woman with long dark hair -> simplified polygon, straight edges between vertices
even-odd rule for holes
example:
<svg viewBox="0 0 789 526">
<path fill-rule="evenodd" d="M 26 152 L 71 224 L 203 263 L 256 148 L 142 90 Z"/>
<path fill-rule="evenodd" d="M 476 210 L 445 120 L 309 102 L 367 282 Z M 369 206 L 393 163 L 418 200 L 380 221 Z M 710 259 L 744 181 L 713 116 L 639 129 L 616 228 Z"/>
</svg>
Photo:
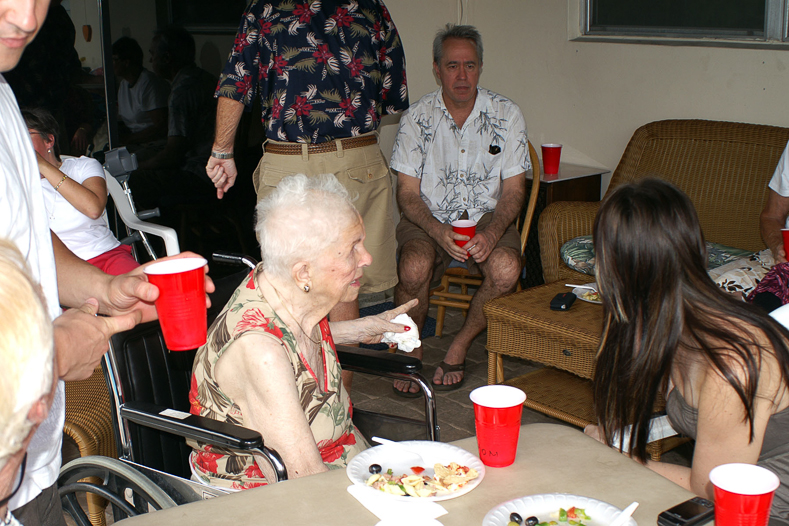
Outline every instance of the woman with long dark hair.
<svg viewBox="0 0 789 526">
<path fill-rule="evenodd" d="M 619 187 L 604 200 L 593 226 L 597 276 L 604 312 L 603 335 L 597 361 L 594 385 L 596 411 L 600 427 L 586 431 L 613 447 L 630 450 L 633 457 L 669 479 L 703 497 L 714 497 L 708 473 L 717 465 L 738 462 L 763 465 L 778 474 L 782 482 L 774 501 L 771 518 L 783 523 L 789 516 L 789 361 L 789 332 L 756 307 L 736 300 L 718 288 L 707 275 L 705 243 L 694 207 L 688 197 L 669 183 L 654 178 Z M 659 393 L 667 398 L 667 413 L 674 428 L 696 439 L 691 468 L 645 460 L 650 418 Z M 632 423 L 629 443 L 624 443 L 625 430 Z"/>
</svg>

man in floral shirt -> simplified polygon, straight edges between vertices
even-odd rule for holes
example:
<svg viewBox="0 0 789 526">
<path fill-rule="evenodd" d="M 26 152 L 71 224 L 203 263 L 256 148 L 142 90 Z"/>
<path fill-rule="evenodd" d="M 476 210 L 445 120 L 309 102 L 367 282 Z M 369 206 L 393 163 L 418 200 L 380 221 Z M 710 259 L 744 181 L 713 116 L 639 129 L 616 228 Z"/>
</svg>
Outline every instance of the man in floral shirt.
<svg viewBox="0 0 789 526">
<path fill-rule="evenodd" d="M 363 218 L 366 231 L 365 245 L 373 257 L 373 264 L 366 269 L 361 284 L 361 293 L 381 292 L 397 284 L 391 176 L 377 143 L 376 131 L 382 115 L 400 113 L 408 107 L 404 53 L 396 28 L 382 0 L 253 0 L 245 12 L 232 50 L 219 82 L 215 140 L 206 171 L 216 186 L 219 199 L 234 184 L 237 172 L 233 157 L 234 140 L 241 114 L 259 98 L 266 135 L 265 152 L 253 178 L 259 200 L 269 193 L 284 176 L 296 173 L 312 175 L 332 172 L 356 199 L 355 204 Z M 340 304 L 331 311 L 331 319 L 335 321 L 358 318 L 357 301 Z"/>
<path fill-rule="evenodd" d="M 448 26 L 437 34 L 433 45 L 434 70 L 442 85 L 438 90 L 423 97 L 402 116 L 390 167 L 398 173 L 397 198 L 403 215 L 397 229 L 399 249 L 399 283 L 395 290 L 395 300 L 398 305 L 417 297 L 420 304 L 409 312 L 421 330 L 427 314 L 429 286 L 435 270 L 441 272 L 454 260 L 467 263 L 471 271 L 480 270 L 484 278 L 482 285 L 474 295 L 467 317 L 434 375 L 433 384 L 437 390 L 457 389 L 464 381 L 464 360 L 471 341 L 487 326 L 481 307 L 488 300 L 514 290 L 520 270 L 520 237 L 513 223 L 522 207 L 525 191 L 525 173 L 530 167 L 526 126 L 520 109 L 511 100 L 477 86 L 482 66 L 482 42 L 478 32 L 473 26 Z M 450 222 L 465 217 L 477 222 L 476 234 L 470 238 L 453 232 Z M 405 381 L 395 381 L 395 391 L 404 396 L 418 396 L 418 385 Z M 456 242 L 465 241 L 461 249 Z M 419 347 L 414 354 L 422 355 Z"/>
</svg>

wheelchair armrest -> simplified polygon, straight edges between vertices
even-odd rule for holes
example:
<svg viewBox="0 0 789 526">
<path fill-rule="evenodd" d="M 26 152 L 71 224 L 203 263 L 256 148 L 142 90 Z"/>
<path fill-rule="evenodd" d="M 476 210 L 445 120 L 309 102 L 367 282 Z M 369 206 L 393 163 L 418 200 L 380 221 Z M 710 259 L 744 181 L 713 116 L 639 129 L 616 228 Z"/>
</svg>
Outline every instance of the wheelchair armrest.
<svg viewBox="0 0 789 526">
<path fill-rule="evenodd" d="M 350 370 L 356 368 L 406 374 L 413 374 L 422 370 L 422 363 L 419 359 L 405 355 L 341 345 L 336 345 L 337 355 L 343 369 Z"/>
<path fill-rule="evenodd" d="M 120 409 L 121 417 L 134 423 L 187 438 L 227 448 L 259 452 L 266 458 L 273 468 L 277 481 L 288 480 L 287 470 L 281 457 L 275 450 L 265 447 L 262 437 L 258 432 L 244 427 L 217 421 L 209 418 L 185 413 L 147 402 L 131 401 L 122 405 Z"/>
<path fill-rule="evenodd" d="M 169 409 L 163 406 L 139 401 L 132 401 L 124 404 L 120 411 L 122 417 L 135 423 L 173 434 L 222 447 L 244 450 L 258 449 L 263 446 L 262 436 L 258 432 L 239 426 L 222 422 L 212 419 Z"/>
</svg>

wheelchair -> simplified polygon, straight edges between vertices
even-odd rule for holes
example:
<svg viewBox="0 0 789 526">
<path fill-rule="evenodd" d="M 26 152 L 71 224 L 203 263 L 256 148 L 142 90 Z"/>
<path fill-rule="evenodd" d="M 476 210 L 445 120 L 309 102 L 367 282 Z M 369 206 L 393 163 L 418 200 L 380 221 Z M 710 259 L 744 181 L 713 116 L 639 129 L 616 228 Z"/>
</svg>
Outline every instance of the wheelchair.
<svg viewBox="0 0 789 526">
<path fill-rule="evenodd" d="M 188 439 L 235 449 L 253 451 L 264 456 L 276 472 L 278 481 L 287 480 L 287 469 L 278 453 L 266 447 L 260 434 L 245 428 L 190 414 L 188 396 L 194 351 L 171 352 L 166 348 L 158 322 L 153 321 L 112 337 L 109 351 L 103 359 L 102 365 L 113 405 L 112 418 L 119 459 L 95 456 L 77 459 L 62 467 L 58 483 L 63 508 L 79 526 L 92 526 L 78 498 L 79 494 L 92 494 L 106 499 L 112 507 L 114 520 L 208 498 L 220 497 L 229 491 L 190 480 L 188 456 L 192 449 L 185 443 Z M 375 435 L 395 440 L 420 439 L 438 441 L 439 437 L 434 393 L 431 385 L 421 373 L 422 362 L 414 357 L 366 349 L 337 345 L 337 355 L 344 370 L 413 381 L 421 386 L 425 404 L 424 419 L 418 419 L 354 410 L 354 424 L 367 439 Z M 209 312 L 209 325 L 224 306 L 240 282 L 250 271 L 246 269 L 216 281 L 217 290 L 211 295 L 213 308 Z M 214 254 L 214 260 L 254 267 L 256 262 L 252 258 L 231 254 Z M 92 482 L 84 481 L 85 477 L 93 477 Z"/>
</svg>

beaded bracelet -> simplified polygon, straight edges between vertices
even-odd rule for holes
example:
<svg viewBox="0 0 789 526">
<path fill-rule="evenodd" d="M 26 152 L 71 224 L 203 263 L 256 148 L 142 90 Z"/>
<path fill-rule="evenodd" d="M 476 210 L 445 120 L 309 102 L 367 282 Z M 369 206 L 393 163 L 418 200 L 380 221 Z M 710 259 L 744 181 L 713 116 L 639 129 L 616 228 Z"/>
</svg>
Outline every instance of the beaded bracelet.
<svg viewBox="0 0 789 526">
<path fill-rule="evenodd" d="M 60 186 L 62 185 L 65 180 L 69 178 L 68 175 L 64 175 L 62 179 L 60 181 L 55 187 L 54 189 L 57 191 L 59 191 Z"/>
</svg>

